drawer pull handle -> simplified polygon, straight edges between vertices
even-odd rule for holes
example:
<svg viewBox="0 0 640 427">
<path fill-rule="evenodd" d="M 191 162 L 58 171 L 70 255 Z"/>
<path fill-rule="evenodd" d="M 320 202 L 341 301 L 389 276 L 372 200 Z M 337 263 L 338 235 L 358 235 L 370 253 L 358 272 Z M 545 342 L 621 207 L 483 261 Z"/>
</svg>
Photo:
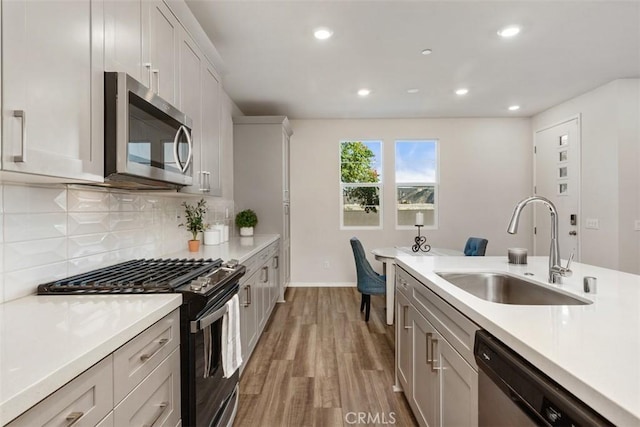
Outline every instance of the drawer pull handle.
<svg viewBox="0 0 640 427">
<path fill-rule="evenodd" d="M 407 318 L 407 314 L 409 306 L 407 305 L 403 305 L 403 325 L 404 329 L 411 329 L 411 326 L 408 326 Z"/>
<path fill-rule="evenodd" d="M 77 422 L 84 416 L 84 412 L 72 412 L 64 419 L 68 422 L 67 427 L 71 427 L 72 426 Z"/>
<path fill-rule="evenodd" d="M 426 364 L 433 366 L 432 364 L 433 362 L 432 356 L 431 358 L 430 354 L 430 350 L 432 351 L 433 348 L 432 343 L 432 333 L 428 332 L 427 334 L 426 332 Z"/>
<path fill-rule="evenodd" d="M 246 294 L 246 299 L 243 305 L 245 307 L 247 307 L 251 305 L 251 285 L 247 285 L 245 286 Z"/>
<path fill-rule="evenodd" d="M 155 351 L 150 354 L 144 354 L 140 356 L 140 361 L 145 362 L 148 360 L 159 351 L 162 347 L 168 343 L 169 339 L 165 338 L 164 338 L 159 341 L 158 342 L 159 346 Z"/>
<path fill-rule="evenodd" d="M 436 352 L 438 340 L 436 339 L 432 339 L 431 342 L 431 363 L 432 371 L 436 371 L 441 370 L 441 367 L 436 365 L 437 360 L 436 356 Z"/>
<path fill-rule="evenodd" d="M 27 152 L 26 117 L 26 111 L 22 110 L 14 110 L 13 116 L 21 119 L 21 155 L 15 156 L 13 160 L 16 163 L 27 163 Z"/>
<path fill-rule="evenodd" d="M 151 427 L 155 426 L 164 413 L 166 408 L 169 406 L 169 402 L 163 402 L 158 405 L 159 409 L 160 407 L 160 412 L 159 412 L 151 423 L 143 425 L 143 427 Z"/>
</svg>

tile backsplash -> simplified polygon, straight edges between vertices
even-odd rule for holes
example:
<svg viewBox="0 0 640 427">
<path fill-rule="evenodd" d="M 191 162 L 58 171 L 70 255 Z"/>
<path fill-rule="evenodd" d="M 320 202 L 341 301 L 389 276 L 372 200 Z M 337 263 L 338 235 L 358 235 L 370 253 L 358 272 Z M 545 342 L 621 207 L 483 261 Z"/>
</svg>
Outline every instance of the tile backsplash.
<svg viewBox="0 0 640 427">
<path fill-rule="evenodd" d="M 163 256 L 185 248 L 190 235 L 184 228 L 178 226 L 183 220 L 183 201 L 196 202 L 201 197 L 177 193 L 124 192 L 120 190 L 75 186 L 33 186 L 6 184 L 0 186 L 0 302 L 13 300 L 34 293 L 38 284 L 134 258 Z M 232 200 L 208 197 L 208 223 L 230 221 L 233 216 L 234 205 Z"/>
</svg>

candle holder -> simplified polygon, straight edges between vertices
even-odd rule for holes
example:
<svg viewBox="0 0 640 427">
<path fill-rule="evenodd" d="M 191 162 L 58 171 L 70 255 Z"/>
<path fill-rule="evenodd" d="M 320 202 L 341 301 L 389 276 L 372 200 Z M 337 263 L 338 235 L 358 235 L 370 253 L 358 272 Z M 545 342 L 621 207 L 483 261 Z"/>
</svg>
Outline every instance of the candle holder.
<svg viewBox="0 0 640 427">
<path fill-rule="evenodd" d="M 426 236 L 421 236 L 420 231 L 420 229 L 424 226 L 422 225 L 415 225 L 418 229 L 418 234 L 415 238 L 414 241 L 415 243 L 412 247 L 412 251 L 415 252 L 421 251 L 425 252 L 429 252 L 431 250 L 431 246 L 427 244 L 426 243 Z"/>
</svg>

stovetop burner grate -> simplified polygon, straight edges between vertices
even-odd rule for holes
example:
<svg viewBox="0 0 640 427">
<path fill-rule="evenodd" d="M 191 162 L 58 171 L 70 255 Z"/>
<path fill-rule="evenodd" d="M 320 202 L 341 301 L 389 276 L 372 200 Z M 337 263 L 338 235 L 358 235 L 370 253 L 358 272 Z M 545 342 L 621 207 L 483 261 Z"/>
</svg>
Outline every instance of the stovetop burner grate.
<svg viewBox="0 0 640 427">
<path fill-rule="evenodd" d="M 172 292 L 176 288 L 189 282 L 195 278 L 218 267 L 222 264 L 222 260 L 202 259 L 140 259 L 126 262 L 80 274 L 38 286 L 38 294 L 51 293 L 147 293 Z"/>
</svg>

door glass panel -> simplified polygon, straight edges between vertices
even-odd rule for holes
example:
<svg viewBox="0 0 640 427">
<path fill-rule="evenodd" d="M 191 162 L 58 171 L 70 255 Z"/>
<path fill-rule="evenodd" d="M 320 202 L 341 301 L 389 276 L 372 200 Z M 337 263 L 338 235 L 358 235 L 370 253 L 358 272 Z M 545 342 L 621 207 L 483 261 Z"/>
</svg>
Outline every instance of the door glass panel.
<svg viewBox="0 0 640 427">
<path fill-rule="evenodd" d="M 559 195 L 563 195 L 567 193 L 568 189 L 568 184 L 566 183 L 560 183 L 558 189 L 558 193 Z"/>
<path fill-rule="evenodd" d="M 567 177 L 568 175 L 568 168 L 565 166 L 559 168 L 559 173 L 558 177 L 561 178 Z"/>
<path fill-rule="evenodd" d="M 563 134 L 565 135 L 560 136 L 559 140 L 559 144 L 560 146 L 564 146 L 568 144 L 568 134 Z"/>
<path fill-rule="evenodd" d="M 568 152 L 565 150 L 559 152 L 559 161 L 562 162 L 567 161 L 568 159 Z"/>
</svg>

